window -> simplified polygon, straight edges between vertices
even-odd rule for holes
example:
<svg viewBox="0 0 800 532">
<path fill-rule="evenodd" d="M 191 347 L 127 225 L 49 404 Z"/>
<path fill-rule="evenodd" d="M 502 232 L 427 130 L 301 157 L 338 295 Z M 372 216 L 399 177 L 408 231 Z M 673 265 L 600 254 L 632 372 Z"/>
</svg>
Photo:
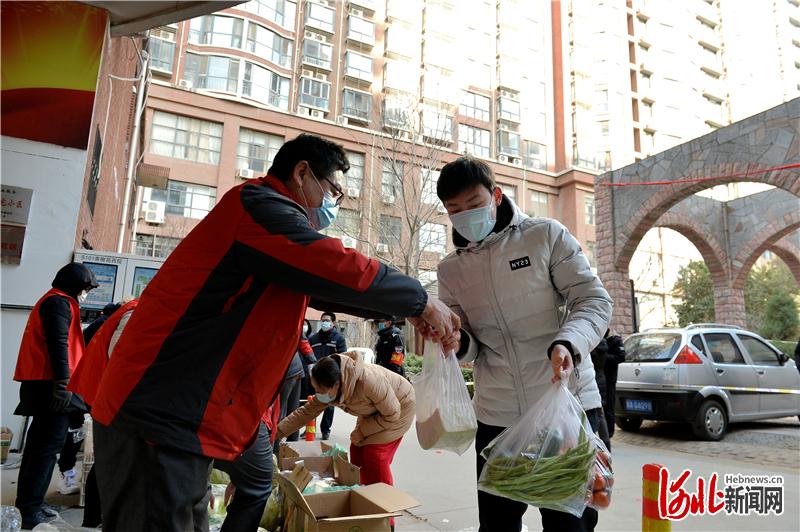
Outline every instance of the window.
<svg viewBox="0 0 800 532">
<path fill-rule="evenodd" d="M 462 153 L 469 153 L 476 156 L 487 158 L 491 156 L 491 131 L 472 127 L 467 125 L 459 124 L 458 129 L 458 151 Z"/>
<path fill-rule="evenodd" d="M 547 134 L 547 115 L 544 113 L 533 113 L 531 117 L 531 121 L 530 127 L 531 135 L 537 138 L 544 139 Z"/>
<path fill-rule="evenodd" d="M 333 9 L 327 7 L 320 4 L 308 2 L 305 20 L 306 24 L 312 27 L 333 33 L 335 13 Z"/>
<path fill-rule="evenodd" d="M 531 191 L 531 205 L 529 209 L 528 214 L 533 217 L 549 217 L 549 197 L 547 193 L 536 191 Z"/>
<path fill-rule="evenodd" d="M 402 222 L 399 217 L 381 214 L 380 219 L 379 243 L 390 247 L 396 244 L 399 244 L 401 240 Z"/>
<path fill-rule="evenodd" d="M 331 70 L 332 45 L 307 38 L 304 40 L 303 57 L 303 62 L 310 65 Z"/>
<path fill-rule="evenodd" d="M 381 192 L 384 197 L 389 196 L 396 198 L 399 197 L 400 185 L 403 181 L 404 171 L 404 165 L 402 161 L 382 159 Z"/>
<path fill-rule="evenodd" d="M 242 48 L 243 19 L 222 16 L 210 15 L 192 19 L 190 23 L 189 42 L 195 44 L 209 45 L 223 47 Z"/>
<path fill-rule="evenodd" d="M 524 163 L 526 168 L 533 169 L 547 169 L 547 151 L 545 145 L 531 141 L 525 141 L 525 156 Z"/>
<path fill-rule="evenodd" d="M 344 174 L 344 183 L 345 189 L 355 189 L 360 192 L 363 188 L 364 173 L 365 165 L 365 158 L 364 154 L 349 152 L 347 152 L 347 157 L 350 164 L 350 168 L 346 174 Z"/>
<path fill-rule="evenodd" d="M 348 18 L 348 32 L 347 37 L 363 43 L 374 44 L 375 27 L 374 23 L 357 16 L 350 15 Z"/>
<path fill-rule="evenodd" d="M 497 184 L 501 189 L 503 193 L 513 201 L 516 202 L 517 200 L 517 187 L 513 185 L 509 185 L 500 183 Z"/>
<path fill-rule="evenodd" d="M 366 81 L 372 81 L 372 59 L 368 56 L 363 55 L 348 51 L 346 54 L 346 62 L 345 75 Z"/>
<path fill-rule="evenodd" d="M 609 120 L 599 121 L 600 127 L 600 131 L 602 136 L 607 137 L 609 136 Z"/>
<path fill-rule="evenodd" d="M 329 106 L 329 101 L 330 83 L 329 83 L 305 77 L 301 79 L 301 88 L 300 101 L 301 105 L 305 105 L 321 109 L 327 111 Z"/>
<path fill-rule="evenodd" d="M 507 155 L 515 157 L 519 157 L 520 153 L 520 138 L 519 134 L 509 131 L 500 129 L 497 133 L 498 135 L 498 152 L 501 154 Z"/>
<path fill-rule="evenodd" d="M 594 194 L 590 193 L 584 193 L 584 204 L 585 220 L 586 224 L 591 225 L 595 225 L 595 198 Z"/>
<path fill-rule="evenodd" d="M 682 338 L 680 334 L 664 333 L 650 333 L 631 337 L 625 342 L 626 362 L 640 362 L 644 363 L 655 362 L 665 362 L 671 360 L 680 347 Z"/>
<path fill-rule="evenodd" d="M 340 208 L 336 218 L 329 231 L 330 234 L 337 235 L 346 236 L 354 238 L 359 238 L 361 227 L 361 215 L 359 211 L 352 209 Z"/>
<path fill-rule="evenodd" d="M 211 164 L 218 164 L 219 160 L 222 136 L 222 124 L 187 117 L 155 110 L 151 133 L 150 150 L 153 154 Z"/>
<path fill-rule="evenodd" d="M 237 154 L 237 169 L 248 169 L 261 174 L 265 174 L 269 168 L 274 156 L 283 144 L 284 140 L 282 137 L 243 128 L 239 130 L 239 138 Z"/>
<path fill-rule="evenodd" d="M 608 103 L 608 92 L 607 88 L 602 90 L 598 90 L 596 94 L 596 111 L 599 113 L 607 113 L 609 108 Z"/>
<path fill-rule="evenodd" d="M 488 122 L 490 119 L 490 99 L 489 97 L 466 91 L 464 90 L 461 103 L 459 106 L 459 113 L 463 116 Z"/>
<path fill-rule="evenodd" d="M 289 39 L 287 39 L 268 29 L 255 23 L 251 23 L 248 28 L 247 50 L 269 61 L 287 68 L 291 68 L 292 64 L 293 42 Z"/>
<path fill-rule="evenodd" d="M 294 29 L 296 10 L 297 10 L 296 3 L 288 0 L 253 0 L 244 4 L 243 8 L 246 10 L 256 14 L 274 22 L 285 28 L 293 30 Z"/>
<path fill-rule="evenodd" d="M 290 79 L 281 76 L 267 69 L 255 64 L 247 62 L 245 66 L 245 73 L 243 83 L 243 95 L 251 98 L 265 104 L 285 110 L 288 110 L 289 103 Z"/>
<path fill-rule="evenodd" d="M 236 93 L 238 88 L 239 61 L 224 56 L 202 55 L 187 53 L 186 58 L 184 77 L 192 82 L 193 87 L 211 90 Z"/>
<path fill-rule="evenodd" d="M 369 122 L 371 117 L 372 98 L 371 94 L 348 89 L 343 90 L 343 114 Z"/>
<path fill-rule="evenodd" d="M 142 234 L 137 233 L 135 237 L 135 255 L 154 257 L 167 258 L 172 251 L 178 246 L 182 239 L 178 238 L 166 237 L 154 235 Z"/>
<path fill-rule="evenodd" d="M 692 346 L 696 352 L 702 354 L 707 357 L 708 356 L 706 352 L 700 335 L 693 335 L 691 342 Z"/>
<path fill-rule="evenodd" d="M 92 216 L 94 216 L 98 188 L 100 177 L 100 169 L 102 150 L 102 136 L 100 133 L 98 126 L 96 129 L 93 149 L 89 183 L 87 189 L 87 202 Z"/>
<path fill-rule="evenodd" d="M 386 60 L 384 68 L 384 86 L 406 92 L 416 92 L 419 87 L 419 74 L 408 62 L 401 61 Z"/>
<path fill-rule="evenodd" d="M 166 213 L 190 218 L 201 219 L 213 208 L 216 198 L 216 189 L 212 187 L 170 180 L 168 184 L 168 188 L 166 192 Z M 157 199 L 156 189 L 151 189 L 151 200 Z"/>
<path fill-rule="evenodd" d="M 440 113 L 433 109 L 424 109 L 422 114 L 423 128 L 423 135 L 435 139 L 447 142 L 452 142 L 453 125 L 453 121 L 452 117 Z"/>
<path fill-rule="evenodd" d="M 498 108 L 499 118 L 516 122 L 520 122 L 520 106 L 519 102 L 504 96 L 501 96 L 498 100 Z"/>
<path fill-rule="evenodd" d="M 418 279 L 424 290 L 430 294 L 438 295 L 438 276 L 436 270 L 420 270 L 418 277 Z"/>
<path fill-rule="evenodd" d="M 437 185 L 440 173 L 438 170 L 427 168 L 422 168 L 420 173 L 421 175 L 421 198 L 423 203 L 429 205 L 435 205 L 439 203 L 437 192 Z"/>
<path fill-rule="evenodd" d="M 168 40 L 163 38 L 152 36 L 149 41 L 150 67 L 156 70 L 172 73 L 175 49 L 174 33 L 171 33 L 173 40 Z M 165 35 L 169 32 L 161 31 L 158 35 Z"/>
<path fill-rule="evenodd" d="M 412 119 L 408 112 L 408 107 L 406 103 L 401 100 L 387 97 L 383 103 L 383 125 L 392 128 L 407 130 L 412 126 Z"/>
<path fill-rule="evenodd" d="M 425 223 L 422 227 L 419 234 L 419 242 L 420 250 L 442 254 L 446 253 L 446 225 L 435 223 Z"/>
<path fill-rule="evenodd" d="M 777 355 L 774 351 L 763 342 L 753 337 L 739 334 L 738 337 L 749 354 L 752 362 L 755 365 L 760 365 L 777 366 L 781 365 Z"/>
<path fill-rule="evenodd" d="M 712 357 L 715 363 L 724 364 L 746 364 L 740 351 L 730 334 L 724 333 L 710 333 L 704 335 L 705 340 Z"/>
</svg>

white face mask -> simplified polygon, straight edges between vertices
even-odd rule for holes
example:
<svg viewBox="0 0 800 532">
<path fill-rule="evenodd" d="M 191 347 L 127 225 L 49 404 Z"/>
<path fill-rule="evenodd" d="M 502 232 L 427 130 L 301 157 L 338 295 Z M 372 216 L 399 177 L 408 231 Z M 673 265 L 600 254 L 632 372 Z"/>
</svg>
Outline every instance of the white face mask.
<svg viewBox="0 0 800 532">
<path fill-rule="evenodd" d="M 79 294 L 77 298 L 78 302 L 82 304 L 83 303 L 86 301 L 88 295 L 88 291 L 84 290 Z"/>
</svg>

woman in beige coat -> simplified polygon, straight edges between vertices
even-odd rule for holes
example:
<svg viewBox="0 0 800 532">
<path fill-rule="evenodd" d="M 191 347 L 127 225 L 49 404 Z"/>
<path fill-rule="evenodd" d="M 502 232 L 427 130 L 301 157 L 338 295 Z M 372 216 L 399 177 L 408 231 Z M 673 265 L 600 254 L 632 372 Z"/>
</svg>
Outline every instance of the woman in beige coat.
<svg viewBox="0 0 800 532">
<path fill-rule="evenodd" d="M 314 400 L 294 412 L 279 423 L 277 438 L 281 438 L 292 433 L 322 413 L 327 406 L 333 405 L 358 418 L 356 426 L 351 434 L 350 461 L 361 468 L 360 475 L 361 483 L 365 485 L 381 482 L 392 484 L 393 480 L 390 466 L 402 438 L 412 424 L 415 412 L 415 400 L 413 387 L 405 378 L 382 367 L 374 364 L 365 365 L 355 352 L 327 356 L 314 365 L 311 372 L 311 382 L 317 393 Z"/>
</svg>

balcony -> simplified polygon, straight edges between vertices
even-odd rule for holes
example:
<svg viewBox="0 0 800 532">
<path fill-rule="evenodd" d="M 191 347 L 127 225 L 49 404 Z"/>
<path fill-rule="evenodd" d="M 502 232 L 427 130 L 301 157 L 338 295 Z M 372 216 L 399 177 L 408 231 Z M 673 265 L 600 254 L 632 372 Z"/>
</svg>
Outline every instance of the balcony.
<svg viewBox="0 0 800 532">
<path fill-rule="evenodd" d="M 367 10 L 373 12 L 376 10 L 377 4 L 376 0 L 349 0 L 349 5 L 355 7 L 359 7 Z"/>
<path fill-rule="evenodd" d="M 699 21 L 695 26 L 694 33 L 699 42 L 707 47 L 716 51 L 720 49 L 720 37 L 715 29 Z"/>
<path fill-rule="evenodd" d="M 347 38 L 349 41 L 361 44 L 370 47 L 374 46 L 375 42 L 375 26 L 373 22 L 357 16 L 351 15 L 348 18 L 348 29 Z"/>
<path fill-rule="evenodd" d="M 707 2 L 704 0 L 694 1 L 694 6 L 696 6 L 696 14 L 698 19 L 710 25 L 716 26 L 719 22 L 719 15 L 716 6 Z"/>
</svg>

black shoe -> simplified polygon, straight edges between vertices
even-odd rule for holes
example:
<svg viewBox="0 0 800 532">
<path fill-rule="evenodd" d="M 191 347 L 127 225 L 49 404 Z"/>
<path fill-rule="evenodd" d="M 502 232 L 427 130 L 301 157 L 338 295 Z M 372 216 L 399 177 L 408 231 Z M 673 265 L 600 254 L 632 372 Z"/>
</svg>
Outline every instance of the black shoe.
<svg viewBox="0 0 800 532">
<path fill-rule="evenodd" d="M 330 439 L 330 433 L 328 432 L 323 432 L 322 435 L 321 439 L 325 441 Z"/>
<path fill-rule="evenodd" d="M 22 522 L 22 529 L 32 529 L 39 524 L 51 521 L 56 517 L 45 514 L 42 510 L 33 515 L 28 517 L 23 517 Z"/>
<path fill-rule="evenodd" d="M 45 502 L 42 505 L 41 510 L 46 516 L 51 517 L 56 517 L 63 508 L 59 506 L 54 506 L 49 504 Z"/>
</svg>

